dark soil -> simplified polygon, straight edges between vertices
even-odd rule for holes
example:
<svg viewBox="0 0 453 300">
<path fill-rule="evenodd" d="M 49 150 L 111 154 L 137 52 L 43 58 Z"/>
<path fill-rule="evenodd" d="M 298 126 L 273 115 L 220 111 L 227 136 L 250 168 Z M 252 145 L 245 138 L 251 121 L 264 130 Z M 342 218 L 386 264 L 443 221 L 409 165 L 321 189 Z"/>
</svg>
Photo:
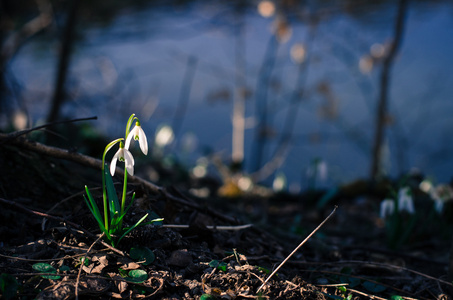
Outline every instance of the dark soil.
<svg viewBox="0 0 453 300">
<path fill-rule="evenodd" d="M 299 195 L 275 194 L 261 191 L 247 194 L 235 194 L 236 197 L 220 197 L 214 194 L 204 198 L 194 196 L 194 189 L 217 190 L 216 181 L 196 182 L 169 169 L 159 183 L 166 188 L 157 193 L 136 181 L 129 179 L 129 191 L 135 191 L 137 198 L 126 222 L 130 224 L 147 213 L 164 218 L 163 225 L 147 225 L 130 233 L 115 250 L 98 241 L 99 230 L 83 199 L 84 185 L 94 188 L 100 187 L 100 170 L 37 153 L 19 146 L 1 144 L 0 149 L 0 166 L 1 170 L 0 195 L 0 273 L 5 274 L 0 279 L 4 298 L 31 299 L 69 299 L 77 297 L 83 299 L 286 299 L 390 299 L 450 299 L 452 285 L 447 276 L 452 224 L 451 207 L 447 207 L 443 216 L 436 217 L 434 222 L 421 215 L 409 237 L 401 243 L 392 244 L 385 230 L 385 225 L 378 215 L 380 201 L 385 193 L 379 185 L 372 186 L 362 181 L 341 188 L 326 204 L 319 202 L 325 191 L 307 192 Z M 257 291 L 269 275 L 333 210 L 336 204 L 338 209 L 319 231 L 292 256 L 258 293 Z M 150 248 L 156 257 L 152 263 L 131 258 L 131 248 Z M 46 263 L 54 267 L 59 279 L 50 279 L 32 267 L 38 263 Z M 161 173 L 163 169 L 154 164 L 142 164 L 136 169 L 147 170 L 137 176 L 146 179 L 150 171 Z M 132 270 L 143 270 L 147 274 L 143 280 L 135 280 L 128 274 Z M 416 196 L 416 207 L 423 206 L 428 201 L 421 194 Z M 81 258 L 87 255 L 88 264 L 81 266 Z M 118 176 L 116 180 L 120 190 L 122 179 Z M 252 226 L 237 227 L 246 223 Z"/>
</svg>

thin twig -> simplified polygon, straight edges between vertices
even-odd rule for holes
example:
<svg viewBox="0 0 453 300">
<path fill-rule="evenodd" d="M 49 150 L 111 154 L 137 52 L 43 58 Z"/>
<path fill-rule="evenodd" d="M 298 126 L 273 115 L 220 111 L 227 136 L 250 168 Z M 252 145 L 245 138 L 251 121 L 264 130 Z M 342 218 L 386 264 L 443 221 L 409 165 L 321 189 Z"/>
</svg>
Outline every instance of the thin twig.
<svg viewBox="0 0 453 300">
<path fill-rule="evenodd" d="M 19 209 L 25 212 L 36 215 L 42 217 L 55 220 L 61 222 L 65 223 L 77 229 L 82 231 L 87 234 L 91 236 L 93 236 L 94 235 L 79 225 L 70 221 L 67 220 L 61 217 L 51 215 L 41 212 L 33 210 L 30 209 L 20 204 L 6 199 L 0 198 L 0 202 L 2 202 L 11 206 Z"/>
<path fill-rule="evenodd" d="M 72 123 L 74 122 L 92 120 L 97 120 L 97 116 L 93 116 L 93 117 L 82 118 L 53 122 L 49 123 L 39 126 L 23 130 L 17 131 L 7 134 L 7 138 L 0 141 L 0 143 L 4 143 L 10 140 L 10 139 L 14 139 L 27 134 L 31 132 L 35 131 L 52 126 L 60 124 Z"/>
<path fill-rule="evenodd" d="M 100 170 L 102 166 L 102 161 L 93 157 L 55 147 L 49 146 L 36 142 L 21 138 L 17 138 L 10 141 L 13 145 L 20 146 L 29 150 L 45 155 L 56 158 L 74 162 Z M 192 201 L 190 202 L 182 197 L 181 193 L 178 192 L 179 195 L 175 195 L 167 190 L 137 176 L 132 176 L 129 174 L 127 179 L 140 184 L 152 192 L 163 195 L 167 199 L 182 205 L 189 207 L 198 211 L 208 212 L 217 218 L 224 221 L 232 223 L 237 223 L 237 220 L 224 214 L 215 211 L 206 207 L 202 207 L 198 204 Z M 0 146 L 4 140 L 9 140 L 10 136 L 7 134 L 0 133 Z M 119 176 L 123 176 L 125 171 L 117 166 L 116 173 Z"/>
<path fill-rule="evenodd" d="M 253 226 L 253 224 L 243 224 L 245 225 L 229 226 L 225 226 L 207 225 L 206 227 L 207 229 L 225 231 L 236 231 L 249 228 Z M 190 228 L 190 225 L 182 224 L 183 225 L 177 224 L 166 224 L 161 226 L 166 228 L 181 229 L 186 229 Z"/>
<path fill-rule="evenodd" d="M 311 233 L 293 250 L 285 259 L 271 274 L 258 289 L 257 293 L 261 290 L 277 271 L 288 261 L 290 257 L 300 249 L 302 245 L 303 245 L 321 228 L 324 224 L 335 212 L 338 206 L 335 206 L 333 210 Z"/>
<path fill-rule="evenodd" d="M 95 235 L 76 223 L 72 222 L 60 217 L 51 215 L 41 212 L 32 210 L 22 205 L 6 199 L 0 198 L 0 202 L 2 202 L 11 206 L 19 209 L 28 213 L 38 215 L 38 216 L 59 221 L 69 225 L 77 229 L 82 231 L 86 234 L 91 237 L 94 237 Z M 101 244 L 122 256 L 124 256 L 124 252 L 121 251 L 115 248 L 103 241 L 101 241 Z"/>
<path fill-rule="evenodd" d="M 75 288 L 75 299 L 78 300 L 78 288 L 80 280 L 81 272 L 88 254 L 96 243 L 100 240 L 102 239 L 105 234 L 104 231 L 89 248 L 84 256 L 81 260 L 81 264 L 79 269 L 78 274 L 76 281 Z"/>
</svg>

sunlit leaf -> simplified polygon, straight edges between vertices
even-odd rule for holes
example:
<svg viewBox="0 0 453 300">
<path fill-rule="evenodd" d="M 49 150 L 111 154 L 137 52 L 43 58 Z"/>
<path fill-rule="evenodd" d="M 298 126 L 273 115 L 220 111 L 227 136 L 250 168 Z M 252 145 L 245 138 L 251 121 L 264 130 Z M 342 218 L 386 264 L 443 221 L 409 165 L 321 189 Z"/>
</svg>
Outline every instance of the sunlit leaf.
<svg viewBox="0 0 453 300">
<path fill-rule="evenodd" d="M 218 298 L 213 295 L 209 294 L 204 294 L 202 295 L 201 295 L 199 299 L 202 300 L 214 300 Z"/>
<path fill-rule="evenodd" d="M 342 292 L 346 292 L 347 290 L 348 289 L 344 286 L 339 286 L 336 288 Z"/>
<path fill-rule="evenodd" d="M 87 257 L 81 257 L 80 260 L 80 264 L 82 264 L 82 263 L 86 266 L 88 266 L 90 263 L 90 259 Z"/>
<path fill-rule="evenodd" d="M 126 279 L 129 281 L 136 282 L 134 283 L 139 283 L 143 282 L 148 279 L 148 275 L 146 271 L 139 269 L 135 270 L 133 270 L 129 271 L 128 276 Z"/>
<path fill-rule="evenodd" d="M 32 266 L 33 269 L 39 272 L 47 273 L 51 273 L 56 272 L 56 269 L 54 267 L 47 263 L 37 263 Z"/>
<path fill-rule="evenodd" d="M 52 266 L 50 264 L 44 263 L 37 263 L 32 266 L 32 268 L 35 270 L 42 273 L 56 273 L 57 270 Z M 43 278 L 47 279 L 51 279 L 55 280 L 61 278 L 61 276 L 55 275 L 42 275 Z"/>
</svg>

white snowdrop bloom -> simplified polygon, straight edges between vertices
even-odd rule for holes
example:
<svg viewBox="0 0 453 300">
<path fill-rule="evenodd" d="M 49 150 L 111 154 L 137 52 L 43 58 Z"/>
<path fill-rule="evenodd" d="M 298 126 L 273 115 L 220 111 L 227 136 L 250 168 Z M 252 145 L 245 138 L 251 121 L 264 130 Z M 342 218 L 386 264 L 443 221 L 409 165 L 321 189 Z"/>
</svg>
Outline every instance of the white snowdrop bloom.
<svg viewBox="0 0 453 300">
<path fill-rule="evenodd" d="M 136 141 L 138 140 L 141 151 L 146 155 L 147 155 L 148 151 L 148 145 L 147 138 L 139 122 L 136 122 L 136 126 L 130 131 L 126 139 L 125 148 L 125 149 L 129 149 L 132 138 Z"/>
<path fill-rule="evenodd" d="M 411 214 L 414 214 L 415 212 L 412 195 L 409 187 L 404 187 L 399 190 L 398 195 L 398 209 L 401 213 L 401 211 L 406 211 Z"/>
<path fill-rule="evenodd" d="M 395 209 L 395 202 L 393 199 L 387 198 L 382 201 L 380 205 L 380 218 L 384 219 L 389 216 L 390 216 L 394 213 Z"/>
<path fill-rule="evenodd" d="M 134 174 L 134 159 L 131 153 L 127 149 L 123 147 L 122 143 L 120 143 L 120 147 L 113 157 L 110 166 L 110 172 L 113 177 L 116 169 L 116 165 L 118 160 L 125 163 L 125 166 L 128 173 L 132 175 Z"/>
</svg>

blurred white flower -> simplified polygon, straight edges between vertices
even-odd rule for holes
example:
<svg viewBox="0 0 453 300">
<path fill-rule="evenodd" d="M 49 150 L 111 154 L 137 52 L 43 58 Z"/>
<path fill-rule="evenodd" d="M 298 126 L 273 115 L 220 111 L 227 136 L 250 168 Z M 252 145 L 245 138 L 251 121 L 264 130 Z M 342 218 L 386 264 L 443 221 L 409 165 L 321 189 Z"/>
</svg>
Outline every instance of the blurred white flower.
<svg viewBox="0 0 453 300">
<path fill-rule="evenodd" d="M 318 158 L 315 158 L 312 162 L 310 166 L 308 168 L 306 172 L 307 177 L 313 179 L 318 179 L 322 182 L 326 181 L 328 176 L 328 167 L 327 163 L 323 160 Z"/>
<path fill-rule="evenodd" d="M 253 183 L 251 179 L 249 177 L 245 176 L 241 176 L 238 180 L 237 183 L 237 185 L 241 191 L 247 192 L 251 190 L 253 187 Z"/>
<path fill-rule="evenodd" d="M 393 214 L 395 210 L 395 202 L 393 199 L 387 198 L 381 202 L 380 209 L 380 218 L 384 219 L 389 216 Z"/>
<path fill-rule="evenodd" d="M 285 174 L 281 172 L 279 172 L 275 177 L 273 183 L 273 188 L 274 192 L 280 192 L 287 188 L 287 180 Z"/>
<path fill-rule="evenodd" d="M 399 212 L 406 211 L 411 214 L 415 213 L 415 212 L 412 195 L 409 187 L 404 187 L 399 190 L 398 195 L 398 208 Z"/>
<path fill-rule="evenodd" d="M 323 160 L 320 160 L 317 166 L 318 170 L 319 178 L 321 181 L 325 181 L 327 180 L 328 172 L 328 167 L 327 163 Z"/>
<path fill-rule="evenodd" d="M 441 214 L 443 210 L 444 204 L 444 203 L 443 199 L 439 198 L 435 199 L 433 199 L 434 203 L 434 206 L 437 213 Z"/>
<path fill-rule="evenodd" d="M 428 186 L 429 185 L 425 185 L 420 187 L 423 191 L 427 193 L 434 202 L 434 205 L 435 209 L 438 213 L 442 213 L 443 209 L 445 203 L 452 200 L 453 198 L 453 190 L 451 186 L 449 185 L 444 184 L 440 184 L 434 187 L 432 184 Z M 420 185 L 424 183 L 422 182 Z"/>
<path fill-rule="evenodd" d="M 426 179 L 422 181 L 419 185 L 420 190 L 421 190 L 426 193 L 428 193 L 432 190 L 433 186 L 431 182 L 432 181 L 430 181 Z"/>
<path fill-rule="evenodd" d="M 164 147 L 169 144 L 174 140 L 174 135 L 173 131 L 171 127 L 167 125 L 164 125 L 159 128 L 158 129 L 156 133 L 155 140 L 156 145 L 160 147 Z"/>
</svg>

